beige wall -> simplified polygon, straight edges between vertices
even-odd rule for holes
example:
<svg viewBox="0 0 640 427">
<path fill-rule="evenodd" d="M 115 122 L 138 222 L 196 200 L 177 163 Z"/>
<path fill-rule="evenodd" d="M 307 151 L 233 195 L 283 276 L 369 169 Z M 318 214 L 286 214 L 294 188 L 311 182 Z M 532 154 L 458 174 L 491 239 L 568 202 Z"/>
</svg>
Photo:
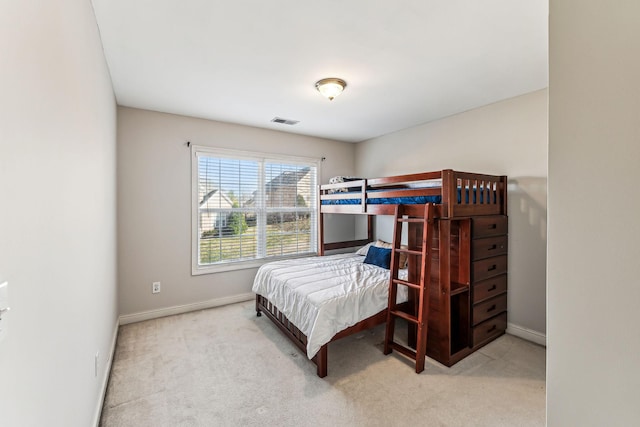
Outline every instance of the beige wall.
<svg viewBox="0 0 640 427">
<path fill-rule="evenodd" d="M 638 302 L 640 298 L 640 240 L 638 183 L 640 178 L 640 2 L 553 1 L 550 5 L 550 88 L 548 286 L 548 326 L 547 413 L 549 426 L 623 426 L 638 425 L 640 410 L 638 403 L 640 339 Z"/>
<path fill-rule="evenodd" d="M 190 150 L 185 146 L 187 141 L 197 145 L 319 158 L 327 157 L 321 166 L 320 182 L 328 182 L 329 176 L 353 174 L 355 145 L 293 134 L 142 110 L 118 107 L 118 249 L 120 305 L 121 314 L 129 315 L 181 306 L 193 307 L 212 305 L 250 292 L 256 268 L 194 276 L 191 275 L 191 171 Z M 327 219 L 328 242 L 353 238 L 353 218 L 334 218 Z M 151 294 L 152 281 L 162 282 L 162 293 Z"/>
<path fill-rule="evenodd" d="M 0 2 L 0 193 L 0 281 L 8 280 L 11 311 L 3 320 L 8 333 L 0 345 L 0 425 L 8 427 L 55 426 L 91 426 L 98 412 L 117 321 L 115 176 L 116 144 L 116 106 L 90 1 L 62 0 L 51 2 L 22 0 Z M 98 375 L 94 376 L 94 358 L 99 351 Z"/>
<path fill-rule="evenodd" d="M 546 257 L 546 195 L 547 159 L 547 90 L 542 90 L 357 144 L 356 153 L 356 169 L 358 174 L 365 177 L 384 176 L 449 168 L 459 170 L 509 176 L 508 206 L 509 214 L 509 331 L 543 342 L 546 331 L 545 315 Z M 377 220 L 378 237 L 389 240 L 392 234 L 392 220 L 386 218 Z"/>
</svg>

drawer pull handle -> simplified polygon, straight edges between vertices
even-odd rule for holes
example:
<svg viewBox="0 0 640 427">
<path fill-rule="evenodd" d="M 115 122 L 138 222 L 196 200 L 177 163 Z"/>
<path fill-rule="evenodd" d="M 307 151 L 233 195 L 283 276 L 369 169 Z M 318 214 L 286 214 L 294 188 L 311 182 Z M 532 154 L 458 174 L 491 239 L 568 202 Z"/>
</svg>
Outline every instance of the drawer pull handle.
<svg viewBox="0 0 640 427">
<path fill-rule="evenodd" d="M 487 249 L 489 251 L 497 249 L 497 245 L 495 244 L 493 245 Z"/>
<path fill-rule="evenodd" d="M 497 224 L 495 223 L 491 224 L 488 227 L 488 229 L 495 229 L 497 228 Z"/>
<path fill-rule="evenodd" d="M 494 285 L 492 286 L 488 289 L 488 293 L 489 292 L 493 291 L 497 289 L 497 285 L 496 284 L 492 284 Z"/>
<path fill-rule="evenodd" d="M 497 329 L 496 325 L 494 325 L 496 324 L 492 325 L 492 327 L 487 330 L 487 333 L 489 333 Z"/>
<path fill-rule="evenodd" d="M 493 265 L 486 270 L 488 271 L 492 271 L 497 269 L 497 265 L 495 264 Z"/>
<path fill-rule="evenodd" d="M 492 311 L 496 309 L 497 308 L 495 304 L 494 304 L 489 308 L 487 309 L 487 313 Z"/>
</svg>

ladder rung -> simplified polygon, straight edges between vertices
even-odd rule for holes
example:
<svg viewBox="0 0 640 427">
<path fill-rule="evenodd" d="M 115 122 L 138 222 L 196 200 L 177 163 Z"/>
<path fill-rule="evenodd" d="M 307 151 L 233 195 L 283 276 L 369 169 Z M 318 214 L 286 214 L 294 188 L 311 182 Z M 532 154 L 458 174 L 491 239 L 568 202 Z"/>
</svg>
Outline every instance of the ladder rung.
<svg viewBox="0 0 640 427">
<path fill-rule="evenodd" d="M 398 223 L 399 222 L 416 223 L 424 223 L 426 219 L 422 218 L 397 218 Z"/>
<path fill-rule="evenodd" d="M 390 345 L 392 349 L 397 351 L 402 354 L 415 360 L 417 356 L 416 352 L 411 349 L 404 346 L 398 343 L 391 341 Z"/>
<path fill-rule="evenodd" d="M 404 319 L 415 324 L 418 324 L 418 319 L 415 317 L 404 312 L 396 310 L 390 310 L 390 314 Z"/>
<path fill-rule="evenodd" d="M 395 251 L 401 253 L 405 253 L 413 255 L 422 255 L 422 253 L 421 251 L 413 250 L 409 249 L 395 248 Z"/>
<path fill-rule="evenodd" d="M 404 285 L 414 289 L 418 289 L 418 290 L 422 288 L 422 286 L 418 284 L 409 282 L 399 279 L 393 279 L 393 282 L 396 284 Z"/>
</svg>

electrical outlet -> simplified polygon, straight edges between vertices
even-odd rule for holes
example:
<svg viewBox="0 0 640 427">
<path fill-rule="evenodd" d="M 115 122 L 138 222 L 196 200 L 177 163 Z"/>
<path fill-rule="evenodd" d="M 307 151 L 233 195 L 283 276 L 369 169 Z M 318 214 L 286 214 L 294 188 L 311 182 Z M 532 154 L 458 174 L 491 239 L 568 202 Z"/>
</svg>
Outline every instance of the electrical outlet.
<svg viewBox="0 0 640 427">
<path fill-rule="evenodd" d="M 161 282 L 153 282 L 152 285 L 152 293 L 160 293 L 161 291 Z"/>
</svg>

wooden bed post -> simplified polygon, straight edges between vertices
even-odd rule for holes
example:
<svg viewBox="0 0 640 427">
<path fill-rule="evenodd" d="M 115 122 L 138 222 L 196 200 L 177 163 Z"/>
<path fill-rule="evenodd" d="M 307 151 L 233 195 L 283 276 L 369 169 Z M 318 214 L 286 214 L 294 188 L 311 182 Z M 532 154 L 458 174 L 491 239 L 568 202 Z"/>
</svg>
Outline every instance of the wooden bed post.
<svg viewBox="0 0 640 427">
<path fill-rule="evenodd" d="M 317 366 L 317 377 L 323 378 L 327 376 L 328 368 L 327 370 L 328 360 L 327 343 L 321 347 L 321 348 L 316 355 L 314 359 Z"/>
<path fill-rule="evenodd" d="M 442 203 L 443 205 L 442 214 L 449 218 L 454 217 L 454 209 L 457 202 L 457 179 L 455 178 L 453 170 L 447 169 L 442 171 Z"/>
<path fill-rule="evenodd" d="M 262 315 L 260 307 L 260 295 L 256 294 L 255 306 L 256 314 L 257 317 L 261 317 Z"/>
<path fill-rule="evenodd" d="M 507 209 L 507 199 L 508 187 L 507 176 L 501 176 L 500 180 L 503 187 L 503 190 L 497 193 L 502 195 L 502 213 L 503 215 L 507 215 L 508 210 Z"/>
<path fill-rule="evenodd" d="M 323 257 L 325 248 L 324 241 L 324 222 L 323 218 L 324 214 L 319 212 L 318 215 L 319 215 L 318 224 L 318 255 Z"/>
<path fill-rule="evenodd" d="M 451 314 L 451 222 L 450 218 L 445 220 L 440 220 L 438 229 L 439 237 L 439 242 L 438 283 L 433 285 L 437 287 L 434 293 L 437 297 L 437 310 L 441 313 L 441 317 L 437 319 L 434 325 L 439 332 L 431 338 L 437 343 L 435 348 L 447 349 L 443 352 L 447 359 L 451 353 L 451 328 L 450 324 Z M 446 328 L 446 332 L 442 331 Z"/>
<path fill-rule="evenodd" d="M 318 234 L 317 238 L 318 250 L 318 255 L 323 256 L 325 247 L 324 242 L 324 215 L 321 209 L 321 188 L 322 187 L 318 186 L 317 197 L 317 202 L 318 228 L 317 232 Z"/>
</svg>

